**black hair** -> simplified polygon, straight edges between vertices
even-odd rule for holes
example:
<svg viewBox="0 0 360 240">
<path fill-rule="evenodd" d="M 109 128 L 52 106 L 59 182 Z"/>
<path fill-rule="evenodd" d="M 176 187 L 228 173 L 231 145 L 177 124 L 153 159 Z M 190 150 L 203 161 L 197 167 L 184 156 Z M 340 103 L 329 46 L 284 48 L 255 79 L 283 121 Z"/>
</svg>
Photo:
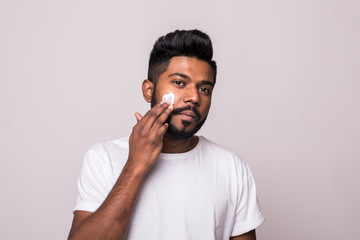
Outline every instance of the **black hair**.
<svg viewBox="0 0 360 240">
<path fill-rule="evenodd" d="M 212 44 L 210 39 L 208 35 L 200 31 L 195 29 L 196 30 L 178 30 L 169 33 L 164 36 L 160 37 L 155 43 L 151 52 L 149 61 L 148 74 L 148 80 L 156 83 L 161 74 L 166 71 L 172 57 L 181 56 L 193 57 L 206 62 L 210 64 L 213 74 L 214 85 L 216 81 L 216 77 L 217 69 L 216 62 L 212 60 L 213 54 Z"/>
</svg>

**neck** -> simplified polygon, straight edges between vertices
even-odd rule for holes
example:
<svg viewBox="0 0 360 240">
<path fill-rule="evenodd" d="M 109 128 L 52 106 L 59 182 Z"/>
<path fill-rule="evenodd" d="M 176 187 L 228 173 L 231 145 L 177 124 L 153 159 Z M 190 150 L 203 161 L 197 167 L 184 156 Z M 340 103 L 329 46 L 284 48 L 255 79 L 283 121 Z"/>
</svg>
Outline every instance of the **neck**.
<svg viewBox="0 0 360 240">
<path fill-rule="evenodd" d="M 163 141 L 163 145 L 162 152 L 165 153 L 183 153 L 191 150 L 195 148 L 199 141 L 199 137 L 195 136 L 193 136 L 187 139 L 178 139 L 173 137 L 166 134 L 165 133 Z"/>
</svg>

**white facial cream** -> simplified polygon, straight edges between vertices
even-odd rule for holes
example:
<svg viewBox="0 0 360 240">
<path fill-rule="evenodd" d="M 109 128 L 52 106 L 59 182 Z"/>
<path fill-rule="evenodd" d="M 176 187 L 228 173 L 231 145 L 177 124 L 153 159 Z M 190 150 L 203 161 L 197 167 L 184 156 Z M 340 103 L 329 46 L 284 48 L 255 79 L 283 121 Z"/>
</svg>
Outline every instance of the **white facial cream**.
<svg viewBox="0 0 360 240">
<path fill-rule="evenodd" d="M 162 102 L 169 102 L 170 100 L 172 106 L 174 103 L 175 98 L 174 94 L 170 92 L 171 93 L 165 94 L 164 94 L 162 98 Z"/>
</svg>

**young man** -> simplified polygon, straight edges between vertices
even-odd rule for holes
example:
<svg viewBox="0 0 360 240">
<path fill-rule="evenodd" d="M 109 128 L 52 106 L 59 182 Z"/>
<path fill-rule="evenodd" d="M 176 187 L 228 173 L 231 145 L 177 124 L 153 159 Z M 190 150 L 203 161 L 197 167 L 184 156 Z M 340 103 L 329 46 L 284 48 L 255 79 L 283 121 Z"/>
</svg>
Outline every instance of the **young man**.
<svg viewBox="0 0 360 240">
<path fill-rule="evenodd" d="M 194 135 L 206 120 L 211 104 L 211 98 L 216 79 L 216 63 L 212 59 L 213 54 L 211 41 L 206 34 L 197 30 L 176 31 L 159 38 L 155 44 L 150 56 L 148 78 L 143 82 L 142 89 L 145 100 L 150 103 L 152 108 L 143 116 L 135 112 L 137 123 L 134 127 L 130 137 L 95 145 L 87 152 L 78 184 L 79 192 L 69 239 L 127 239 L 132 240 L 145 239 L 156 240 L 167 239 L 193 240 L 205 239 L 224 240 L 232 239 L 255 240 L 255 230 L 264 220 L 257 202 L 255 184 L 247 164 L 230 151 L 202 137 Z M 173 93 L 173 101 L 162 102 L 163 95 Z"/>
</svg>

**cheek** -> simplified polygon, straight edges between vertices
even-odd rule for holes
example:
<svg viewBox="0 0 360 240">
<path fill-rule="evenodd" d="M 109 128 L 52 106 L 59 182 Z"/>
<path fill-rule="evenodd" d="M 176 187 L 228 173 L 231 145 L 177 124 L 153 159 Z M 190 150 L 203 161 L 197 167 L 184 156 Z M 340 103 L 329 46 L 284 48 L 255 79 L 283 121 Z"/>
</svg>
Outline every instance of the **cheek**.
<svg viewBox="0 0 360 240">
<path fill-rule="evenodd" d="M 164 95 L 171 93 L 174 95 L 174 105 L 178 105 L 177 104 L 181 98 L 180 94 L 172 89 L 171 90 L 169 89 L 165 89 L 167 90 L 162 90 L 157 92 L 156 95 L 157 101 L 160 102 L 162 101 Z"/>
<path fill-rule="evenodd" d="M 202 113 L 204 116 L 208 115 L 208 114 L 210 110 L 211 102 L 211 97 L 210 99 L 206 99 L 202 101 L 201 108 Z"/>
<path fill-rule="evenodd" d="M 155 93 L 157 103 L 160 103 L 162 101 L 163 95 L 167 93 L 166 91 L 161 91 L 157 89 L 156 90 L 156 95 Z"/>
</svg>

